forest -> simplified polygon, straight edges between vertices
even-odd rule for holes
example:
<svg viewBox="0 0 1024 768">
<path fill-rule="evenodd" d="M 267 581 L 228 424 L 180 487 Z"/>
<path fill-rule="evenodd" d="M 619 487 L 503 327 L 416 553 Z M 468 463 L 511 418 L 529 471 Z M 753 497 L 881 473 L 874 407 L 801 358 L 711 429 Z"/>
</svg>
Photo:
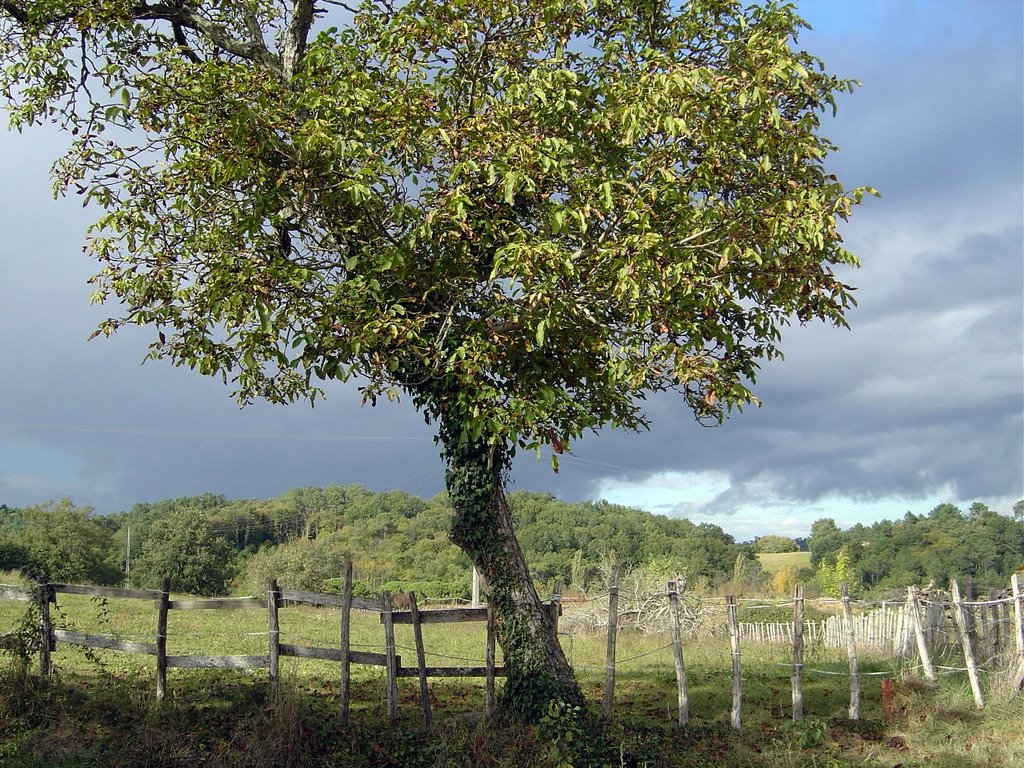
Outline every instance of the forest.
<svg viewBox="0 0 1024 768">
<path fill-rule="evenodd" d="M 451 509 L 445 493 L 425 500 L 401 491 L 373 492 L 359 485 L 334 486 L 297 488 L 273 499 L 231 499 L 212 493 L 135 505 L 127 511 L 102 516 L 67 499 L 19 509 L 0 504 L 0 570 L 18 569 L 30 577 L 45 577 L 53 581 L 123 584 L 130 540 L 130 583 L 139 587 L 155 587 L 164 573 L 172 576 L 175 590 L 207 595 L 258 591 L 271 576 L 290 589 L 337 590 L 343 562 L 352 558 L 360 593 L 414 590 L 425 597 L 452 601 L 469 597 L 472 571 L 467 557 L 446 538 Z M 661 572 L 685 575 L 694 590 L 746 593 L 784 591 L 797 580 L 828 593 L 841 580 L 860 593 L 920 585 L 947 586 L 951 578 L 970 579 L 977 587 L 1003 586 L 1010 573 L 1024 567 L 1024 504 L 1015 504 L 1012 517 L 975 502 L 966 513 L 951 504 L 941 504 L 927 513 L 840 529 L 830 517 L 814 521 L 808 543 L 812 568 L 770 577 L 761 571 L 756 554 L 798 548 L 796 540 L 769 535 L 750 543 L 739 543 L 717 525 L 674 519 L 603 501 L 568 503 L 549 494 L 518 491 L 509 496 L 522 547 L 539 590 L 551 589 L 556 580 L 579 593 L 598 586 L 602 567 L 613 557 L 629 568 L 649 567 Z"/>
</svg>

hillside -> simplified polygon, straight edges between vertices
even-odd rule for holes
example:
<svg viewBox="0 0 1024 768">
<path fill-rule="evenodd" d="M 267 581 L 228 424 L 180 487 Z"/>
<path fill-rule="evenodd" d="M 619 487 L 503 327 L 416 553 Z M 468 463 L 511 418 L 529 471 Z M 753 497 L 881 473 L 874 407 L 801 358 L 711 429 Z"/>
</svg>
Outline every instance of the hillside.
<svg viewBox="0 0 1024 768">
<path fill-rule="evenodd" d="M 134 505 L 130 510 L 102 517 L 67 500 L 24 509 L 0 508 L 0 568 L 17 568 L 55 580 L 122 584 L 129 529 L 131 534 L 131 581 L 134 586 L 155 587 L 163 573 L 171 574 L 179 590 L 206 594 L 259 591 L 271 576 L 289 588 L 319 590 L 333 587 L 346 559 L 353 559 L 359 589 L 366 593 L 387 589 L 415 590 L 427 596 L 451 599 L 468 597 L 471 583 L 470 561 L 446 537 L 451 510 L 444 494 L 426 500 L 401 491 L 373 492 L 359 485 L 298 488 L 273 499 L 230 499 L 215 493 Z M 860 590 L 902 588 L 909 584 L 948 586 L 950 578 L 970 579 L 977 588 L 1002 588 L 1011 572 L 1024 568 L 1024 520 L 1000 514 L 978 503 L 965 513 L 950 504 L 939 505 L 929 513 L 842 530 L 828 517 L 813 523 L 809 551 L 753 555 L 754 546 L 738 544 L 718 526 L 671 518 L 601 501 L 570 504 L 547 494 L 519 491 L 509 497 L 522 547 L 540 590 L 550 589 L 557 579 L 573 590 L 600 589 L 600 571 L 612 553 L 628 567 L 653 563 L 659 573 L 685 573 L 692 587 L 758 590 L 785 565 L 833 569 L 840 555 L 847 565 L 841 579 Z"/>
<path fill-rule="evenodd" d="M 400 491 L 376 493 L 357 485 L 295 489 L 272 500 L 232 500 L 213 494 L 138 504 L 126 512 L 100 517 L 65 500 L 25 510 L 7 510 L 0 519 L 0 539 L 7 553 L 3 567 L 17 567 L 22 561 L 53 578 L 111 583 L 119 581 L 131 529 L 131 582 L 138 586 L 156 586 L 162 573 L 171 573 L 180 590 L 204 593 L 261 588 L 266 578 L 275 577 L 284 586 L 299 589 L 329 589 L 346 559 L 353 559 L 359 588 L 368 591 L 390 588 L 414 589 L 431 596 L 456 598 L 469 596 L 471 571 L 467 557 L 448 541 L 446 533 L 451 510 L 444 495 L 425 500 Z M 551 586 L 556 579 L 582 590 L 612 554 L 629 567 L 657 559 L 662 567 L 710 582 L 730 575 L 738 558 L 751 559 L 749 547 L 740 546 L 718 526 L 668 518 L 605 502 L 566 503 L 548 494 L 513 492 L 509 497 L 523 549 L 539 586 Z"/>
</svg>

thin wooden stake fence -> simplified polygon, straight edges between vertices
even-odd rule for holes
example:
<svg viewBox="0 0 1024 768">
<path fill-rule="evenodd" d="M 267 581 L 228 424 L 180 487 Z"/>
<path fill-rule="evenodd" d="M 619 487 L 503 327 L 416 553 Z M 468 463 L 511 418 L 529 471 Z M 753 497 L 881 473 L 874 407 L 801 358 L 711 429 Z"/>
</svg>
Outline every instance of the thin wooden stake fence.
<svg viewBox="0 0 1024 768">
<path fill-rule="evenodd" d="M 1024 595 L 1021 588 L 1018 575 L 1014 573 L 1011 578 L 1011 586 L 1014 608 L 1014 639 L 1018 655 L 1018 667 L 1013 684 L 1015 690 L 1021 690 L 1024 685 Z"/>
<path fill-rule="evenodd" d="M 958 583 L 954 580 L 951 585 L 953 616 L 960 638 L 976 708 L 981 710 L 984 706 L 984 699 L 973 648 L 970 636 L 970 626 L 964 612 Z"/>
<path fill-rule="evenodd" d="M 847 584 L 842 582 L 840 589 L 843 614 L 847 629 L 847 647 L 849 659 L 850 679 L 850 693 L 849 716 L 850 720 L 858 720 L 860 716 L 860 676 L 858 662 L 855 630 Z"/>
<path fill-rule="evenodd" d="M 791 678 L 792 696 L 792 720 L 797 721 L 803 719 L 803 690 L 802 686 L 804 650 L 803 637 L 804 611 L 804 585 L 796 585 L 794 595 L 793 640 L 793 665 Z"/>
<path fill-rule="evenodd" d="M 921 622 L 917 587 L 908 587 L 908 604 L 911 622 L 915 637 L 919 656 L 925 676 L 931 682 L 935 682 L 937 678 L 931 660 L 929 648 Z"/>
<path fill-rule="evenodd" d="M 740 641 L 737 602 L 735 596 L 727 596 L 727 617 L 729 626 L 732 654 L 732 694 L 731 727 L 737 731 L 741 729 L 742 690 L 742 682 L 740 650 Z"/>
</svg>

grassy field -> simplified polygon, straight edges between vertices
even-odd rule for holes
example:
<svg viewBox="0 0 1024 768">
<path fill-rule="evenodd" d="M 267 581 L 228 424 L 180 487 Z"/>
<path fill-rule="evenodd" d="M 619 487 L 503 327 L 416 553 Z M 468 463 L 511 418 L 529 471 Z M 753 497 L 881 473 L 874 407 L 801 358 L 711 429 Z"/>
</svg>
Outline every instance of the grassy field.
<svg viewBox="0 0 1024 768">
<path fill-rule="evenodd" d="M 928 689 L 886 658 L 862 658 L 862 672 L 890 672 L 896 683 L 892 707 L 882 716 L 881 677 L 865 677 L 861 721 L 847 721 L 848 688 L 843 673 L 847 660 L 839 651 L 808 650 L 804 722 L 790 723 L 790 671 L 785 647 L 745 646 L 742 655 L 744 688 L 743 731 L 738 734 L 729 729 L 731 663 L 727 638 L 707 638 L 686 643 L 692 719 L 688 727 L 675 726 L 676 694 L 672 656 L 667 636 L 620 633 L 614 722 L 603 738 L 575 731 L 572 723 L 556 721 L 535 729 L 483 719 L 484 681 L 432 680 L 430 686 L 437 730 L 429 736 L 421 730 L 416 680 L 400 679 L 399 721 L 387 723 L 383 669 L 353 666 L 352 721 L 342 728 L 337 721 L 338 667 L 332 663 L 282 658 L 283 692 L 278 701 L 269 700 L 266 671 L 169 670 L 167 701 L 154 701 L 154 658 L 107 651 L 87 651 L 62 644 L 54 654 L 56 674 L 50 685 L 20 672 L 6 655 L 0 665 L 0 764 L 6 768 L 186 766 L 351 766 L 355 768 L 385 766 L 561 766 L 551 745 L 574 737 L 590 756 L 575 766 L 885 766 L 1024 766 L 1024 743 L 1019 736 L 1023 705 L 990 681 L 990 704 L 982 714 L 974 711 L 966 681 L 960 674 L 944 676 L 938 688 Z M 170 654 L 260 654 L 266 650 L 266 614 L 260 611 L 202 611 L 171 611 L 167 643 Z M 55 624 L 151 643 L 157 614 L 149 602 L 60 595 Z M 482 664 L 485 642 L 484 624 L 425 625 L 428 665 Z M 290 607 L 281 611 L 282 642 L 334 646 L 338 636 L 337 610 Z M 604 636 L 581 634 L 562 639 L 589 701 L 599 704 L 603 693 Z M 383 633 L 376 614 L 353 613 L 353 647 L 382 651 Z M 0 600 L 0 632 L 15 627 L 27 604 Z M 408 666 L 414 657 L 411 627 L 397 626 L 397 642 Z"/>
<path fill-rule="evenodd" d="M 762 553 L 758 555 L 762 568 L 766 573 L 774 575 L 783 567 L 788 565 L 798 569 L 806 567 L 810 567 L 810 552 L 804 551 L 802 552 L 774 553 Z"/>
</svg>

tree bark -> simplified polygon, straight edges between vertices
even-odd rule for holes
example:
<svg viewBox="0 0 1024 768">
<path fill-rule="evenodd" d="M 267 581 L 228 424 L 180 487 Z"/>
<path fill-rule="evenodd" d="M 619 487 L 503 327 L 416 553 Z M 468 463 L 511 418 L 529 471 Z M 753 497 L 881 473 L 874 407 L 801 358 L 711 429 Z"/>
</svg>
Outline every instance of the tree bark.
<svg viewBox="0 0 1024 768">
<path fill-rule="evenodd" d="M 450 532 L 450 539 L 467 553 L 489 584 L 489 601 L 495 613 L 497 638 L 503 650 L 506 680 L 499 703 L 499 712 L 527 722 L 535 722 L 546 712 L 550 701 L 558 701 L 574 706 L 584 706 L 583 697 L 559 642 L 555 624 L 541 602 L 513 528 L 511 515 L 504 492 L 504 479 L 509 459 L 507 449 L 479 440 L 467 443 L 448 442 L 443 439 L 447 463 L 446 484 L 454 512 Z"/>
</svg>

